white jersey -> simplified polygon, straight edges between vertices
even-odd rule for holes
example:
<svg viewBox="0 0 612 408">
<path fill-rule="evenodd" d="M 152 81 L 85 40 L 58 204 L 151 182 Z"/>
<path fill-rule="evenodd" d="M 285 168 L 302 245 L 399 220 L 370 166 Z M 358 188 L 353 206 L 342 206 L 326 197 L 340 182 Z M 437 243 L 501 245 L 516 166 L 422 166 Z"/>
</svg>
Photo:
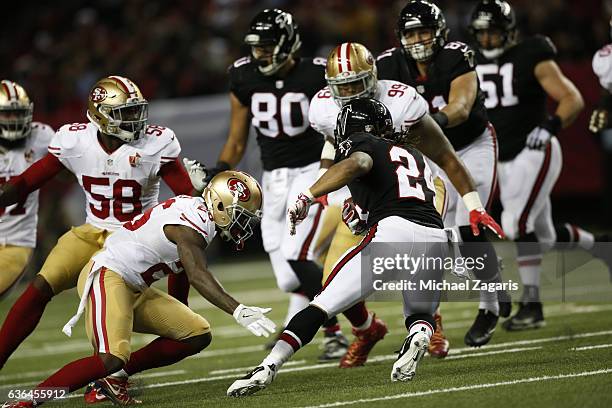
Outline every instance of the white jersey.
<svg viewBox="0 0 612 408">
<path fill-rule="evenodd" d="M 191 228 L 201 235 L 209 245 L 216 233 L 216 227 L 211 215 L 204 203 L 203 198 L 181 195 L 165 201 L 142 214 L 112 234 L 105 242 L 103 250 L 93 257 L 96 266 L 104 266 L 118 273 L 132 288 L 143 291 L 153 283 L 171 273 L 182 273 L 183 269 L 179 257 L 176 245 L 167 239 L 163 229 L 165 225 L 182 225 Z"/>
<path fill-rule="evenodd" d="M 394 80 L 379 80 L 377 83 L 377 89 L 374 98 L 383 103 L 388 109 L 393 120 L 394 129 L 397 131 L 404 130 L 419 121 L 428 111 L 428 104 L 417 92 L 415 88 Z M 317 93 L 311 102 L 309 112 L 309 119 L 311 127 L 328 138 L 334 138 L 334 131 L 340 107 L 334 100 L 328 86 Z"/>
<path fill-rule="evenodd" d="M 608 44 L 603 47 L 595 53 L 592 61 L 592 65 L 594 73 L 598 76 L 601 86 L 607 90 L 607 91 L 612 93 L 612 44 Z"/>
<path fill-rule="evenodd" d="M 36 234 L 39 192 L 35 191 L 29 194 L 26 199 L 6 208 L 0 207 L 0 245 L 13 245 L 34 248 L 36 243 Z M 0 147 L 0 184 L 7 182 L 12 178 L 21 174 L 33 163 L 41 158 L 46 154 L 48 145 L 54 134 L 53 128 L 43 123 L 33 122 L 31 133 L 26 139 L 23 147 L 4 151 Z"/>
<path fill-rule="evenodd" d="M 98 140 L 98 129 L 91 123 L 76 123 L 65 125 L 58 130 L 49 146 L 49 152 L 59 159 L 62 164 L 74 174 L 85 193 L 87 202 L 86 211 L 86 222 L 101 229 L 114 230 L 137 215 L 157 204 L 160 185 L 159 173 L 161 166 L 176 159 L 182 149 L 172 129 L 149 124 L 143 137 L 132 143 L 123 145 L 111 153 L 107 152 Z"/>
</svg>

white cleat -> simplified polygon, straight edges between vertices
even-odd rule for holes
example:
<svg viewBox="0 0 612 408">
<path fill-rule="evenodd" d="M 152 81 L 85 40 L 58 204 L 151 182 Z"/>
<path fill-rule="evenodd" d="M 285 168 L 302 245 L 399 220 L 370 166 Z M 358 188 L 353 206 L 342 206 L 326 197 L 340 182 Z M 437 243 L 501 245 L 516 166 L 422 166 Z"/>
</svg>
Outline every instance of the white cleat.
<svg viewBox="0 0 612 408">
<path fill-rule="evenodd" d="M 406 338 L 399 352 L 398 358 L 393 365 L 391 375 L 391 381 L 395 382 L 398 381 L 411 381 L 415 375 L 417 365 L 427 351 L 429 343 L 429 339 L 424 332 L 416 332 Z"/>
<path fill-rule="evenodd" d="M 274 379 L 276 375 L 276 366 L 273 364 L 266 366 L 258 366 L 242 378 L 235 381 L 227 390 L 227 396 L 238 397 L 248 396 L 267 387 Z"/>
</svg>

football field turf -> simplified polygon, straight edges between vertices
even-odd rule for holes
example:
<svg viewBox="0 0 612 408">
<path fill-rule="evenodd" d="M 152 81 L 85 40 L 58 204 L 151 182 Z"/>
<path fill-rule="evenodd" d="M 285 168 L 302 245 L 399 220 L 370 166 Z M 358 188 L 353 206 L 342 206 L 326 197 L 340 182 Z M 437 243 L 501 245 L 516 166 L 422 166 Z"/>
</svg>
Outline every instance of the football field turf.
<svg viewBox="0 0 612 408">
<path fill-rule="evenodd" d="M 538 407 L 612 407 L 612 289 L 601 263 L 594 261 L 582 268 L 593 278 L 591 282 L 609 294 L 610 302 L 586 303 L 548 303 L 545 308 L 547 327 L 532 331 L 508 333 L 499 327 L 491 343 L 479 349 L 465 348 L 463 337 L 476 312 L 477 303 L 444 303 L 442 307 L 446 332 L 451 342 L 451 353 L 444 361 L 425 357 L 419 365 L 415 379 L 407 383 L 391 383 L 389 377 L 394 355 L 406 335 L 400 304 L 391 302 L 368 303 L 389 326 L 390 334 L 375 347 L 366 366 L 348 370 L 336 368 L 337 363 L 317 364 L 321 334 L 282 369 L 272 386 L 250 397 L 237 399 L 224 396 L 226 389 L 234 380 L 259 363 L 265 355 L 263 338 L 257 338 L 234 322 L 232 317 L 212 307 L 192 289 L 190 303 L 193 308 L 207 318 L 213 329 L 213 341 L 207 350 L 175 365 L 146 372 L 133 378 L 140 388 L 138 392 L 145 405 L 157 407 L 334 407 L 339 406 L 402 407 L 410 405 L 421 407 Z M 1 400 L 5 400 L 9 389 L 27 390 L 67 362 L 91 354 L 91 347 L 86 340 L 83 321 L 79 322 L 71 339 L 61 333 L 61 327 L 77 309 L 77 296 L 73 290 L 59 296 L 51 302 L 38 328 L 12 357 L 0 373 Z M 230 293 L 243 303 L 273 307 L 271 318 L 280 324 L 286 311 L 287 296 L 276 289 L 269 265 L 264 260 L 242 263 L 214 265 L 212 269 Z M 65 399 L 47 404 L 59 407 L 83 406 L 82 390 Z M 10 306 L 23 288 L 19 288 L 0 304 L 0 317 L 3 321 Z M 150 341 L 154 336 L 134 334 L 132 344 L 134 350 Z M 350 335 L 348 322 L 341 318 L 345 334 Z"/>
</svg>

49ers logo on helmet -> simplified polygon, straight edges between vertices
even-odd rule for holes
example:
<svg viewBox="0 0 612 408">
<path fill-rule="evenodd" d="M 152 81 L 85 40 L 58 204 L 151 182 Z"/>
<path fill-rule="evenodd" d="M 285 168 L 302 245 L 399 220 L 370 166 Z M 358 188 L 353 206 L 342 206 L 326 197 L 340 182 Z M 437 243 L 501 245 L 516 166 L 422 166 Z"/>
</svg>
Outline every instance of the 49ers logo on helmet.
<svg viewBox="0 0 612 408">
<path fill-rule="evenodd" d="M 245 202 L 249 200 L 251 193 L 249 189 L 244 182 L 236 178 L 232 178 L 228 180 L 227 184 L 230 191 L 238 193 L 238 197 L 239 201 Z"/>
<path fill-rule="evenodd" d="M 107 93 L 105 89 L 101 87 L 95 87 L 92 91 L 90 97 L 90 99 L 94 102 L 100 102 L 107 98 Z"/>
</svg>

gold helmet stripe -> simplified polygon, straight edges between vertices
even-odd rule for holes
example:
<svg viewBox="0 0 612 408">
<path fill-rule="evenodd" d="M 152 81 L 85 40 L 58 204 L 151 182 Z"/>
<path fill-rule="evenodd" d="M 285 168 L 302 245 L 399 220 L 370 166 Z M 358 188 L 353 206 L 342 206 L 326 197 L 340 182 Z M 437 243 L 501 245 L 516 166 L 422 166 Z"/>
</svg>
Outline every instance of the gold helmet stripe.
<svg viewBox="0 0 612 408">
<path fill-rule="evenodd" d="M 351 43 L 342 43 L 339 47 L 338 45 L 337 56 L 339 69 L 339 73 L 346 71 L 351 71 L 351 63 L 350 59 L 351 49 Z"/>
<path fill-rule="evenodd" d="M 17 101 L 18 97 L 18 92 L 16 87 L 14 83 L 10 81 L 6 80 L 2 80 L 2 84 L 4 87 L 8 96 L 10 101 Z"/>
<path fill-rule="evenodd" d="M 117 76 L 109 76 L 109 78 L 116 80 L 124 89 L 126 92 L 130 97 L 135 96 L 137 95 L 137 91 L 136 89 L 130 81 L 123 77 Z"/>
</svg>

